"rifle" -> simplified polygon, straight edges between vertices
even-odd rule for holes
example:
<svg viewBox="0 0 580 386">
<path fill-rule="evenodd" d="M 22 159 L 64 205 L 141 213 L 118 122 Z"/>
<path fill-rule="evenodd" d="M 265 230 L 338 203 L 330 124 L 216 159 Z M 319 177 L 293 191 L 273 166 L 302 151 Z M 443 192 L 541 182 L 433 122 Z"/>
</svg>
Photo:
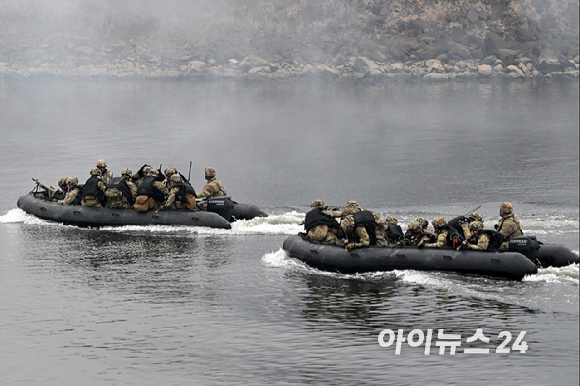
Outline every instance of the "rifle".
<svg viewBox="0 0 580 386">
<path fill-rule="evenodd" d="M 43 189 L 44 190 L 43 194 L 47 195 L 50 200 L 52 200 L 57 192 L 57 190 L 51 187 L 47 187 L 36 179 L 32 178 L 32 179 L 36 184 L 35 188 L 33 189 L 33 193 L 38 193 L 39 189 Z"/>
<path fill-rule="evenodd" d="M 480 205 L 475 208 L 471 210 L 471 211 L 464 215 L 464 217 L 468 218 L 475 212 L 480 208 L 481 208 L 482 205 Z"/>
<path fill-rule="evenodd" d="M 191 170 L 192 166 L 192 162 L 191 160 L 189 166 L 188 181 L 190 181 Z"/>
</svg>

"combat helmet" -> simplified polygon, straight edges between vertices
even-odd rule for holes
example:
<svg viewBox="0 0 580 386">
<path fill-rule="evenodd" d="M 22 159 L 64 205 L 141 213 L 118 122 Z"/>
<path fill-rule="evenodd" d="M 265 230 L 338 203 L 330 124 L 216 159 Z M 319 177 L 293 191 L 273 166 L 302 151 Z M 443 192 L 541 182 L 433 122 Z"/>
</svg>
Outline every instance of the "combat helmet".
<svg viewBox="0 0 580 386">
<path fill-rule="evenodd" d="M 57 184 L 61 189 L 67 186 L 68 177 L 64 177 L 58 180 Z"/>
<path fill-rule="evenodd" d="M 90 175 L 93 176 L 102 176 L 102 175 L 101 171 L 97 168 L 93 168 L 92 170 L 91 168 Z"/>
<path fill-rule="evenodd" d="M 206 177 L 207 176 L 214 177 L 216 176 L 216 172 L 214 168 L 212 167 L 206 167 L 204 171 Z"/>
<path fill-rule="evenodd" d="M 177 170 L 174 168 L 167 168 L 166 170 L 165 168 L 164 174 L 168 179 L 172 176 L 177 173 Z"/>
<path fill-rule="evenodd" d="M 416 220 L 414 221 L 413 221 L 409 224 L 408 229 L 411 232 L 417 234 L 417 233 L 421 233 L 423 230 L 423 228 L 420 222 Z"/>
<path fill-rule="evenodd" d="M 99 159 L 96 164 L 96 167 L 99 168 L 106 168 L 107 166 L 106 161 L 102 159 Z"/>
<path fill-rule="evenodd" d="M 325 207 L 325 203 L 321 200 L 319 199 L 315 199 L 317 200 L 312 201 L 311 206 L 311 208 L 321 208 L 321 209 Z"/>
<path fill-rule="evenodd" d="M 147 173 L 146 175 L 149 177 L 157 177 L 159 175 L 157 170 L 153 168 L 150 168 Z"/>
<path fill-rule="evenodd" d="M 397 225 L 398 225 L 398 221 L 394 216 L 388 215 L 385 220 L 388 224 Z"/>
<path fill-rule="evenodd" d="M 512 204 L 508 202 L 505 202 L 501 204 L 500 209 L 500 216 L 507 215 L 509 215 L 513 213 L 513 208 Z"/>
<path fill-rule="evenodd" d="M 435 229 L 439 229 L 446 225 L 447 224 L 446 220 L 442 217 L 436 217 L 432 222 L 432 224 Z"/>
<path fill-rule="evenodd" d="M 422 217 L 420 217 L 415 220 L 421 225 L 422 229 L 427 229 L 429 224 L 428 220 Z"/>
<path fill-rule="evenodd" d="M 67 185 L 77 186 L 78 184 L 78 178 L 76 177 L 70 177 L 68 178 L 67 179 Z"/>
<path fill-rule="evenodd" d="M 179 173 L 174 173 L 170 178 L 170 182 L 181 183 L 182 181 L 182 179 Z"/>
<path fill-rule="evenodd" d="M 132 177 L 132 171 L 129 169 L 124 169 L 121 174 L 121 175 L 125 177 L 130 178 Z"/>
<path fill-rule="evenodd" d="M 342 219 L 340 226 L 344 233 L 352 233 L 354 230 L 355 221 L 353 216 L 352 215 L 348 215 Z"/>
<path fill-rule="evenodd" d="M 475 220 L 469 224 L 469 230 L 472 231 L 479 231 L 483 229 L 483 226 L 479 221 Z"/>
<path fill-rule="evenodd" d="M 473 212 L 469 217 L 469 220 L 472 221 L 476 221 L 483 222 L 483 218 L 482 215 L 477 212 Z"/>
</svg>

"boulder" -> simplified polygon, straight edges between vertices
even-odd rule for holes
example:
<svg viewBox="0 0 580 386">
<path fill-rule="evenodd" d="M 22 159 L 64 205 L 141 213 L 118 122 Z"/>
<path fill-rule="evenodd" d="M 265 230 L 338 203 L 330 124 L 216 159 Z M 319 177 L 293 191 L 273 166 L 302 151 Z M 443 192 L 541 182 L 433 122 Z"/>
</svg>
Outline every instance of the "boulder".
<svg viewBox="0 0 580 386">
<path fill-rule="evenodd" d="M 513 63 L 514 59 L 518 53 L 518 51 L 509 49 L 497 49 L 496 52 L 497 57 L 503 61 L 506 65 L 509 65 Z"/>
<path fill-rule="evenodd" d="M 203 73 L 207 72 L 207 66 L 204 62 L 198 61 L 191 61 L 189 64 L 189 68 L 188 73 Z"/>
<path fill-rule="evenodd" d="M 248 71 L 253 68 L 258 67 L 263 67 L 268 65 L 268 62 L 264 59 L 260 57 L 253 55 L 247 55 L 239 64 L 240 68 L 245 71 Z"/>
<path fill-rule="evenodd" d="M 405 57 L 413 52 L 418 48 L 420 43 L 419 39 L 410 37 L 396 37 L 391 40 L 390 45 L 390 52 L 393 57 L 397 59 L 405 59 Z"/>
<path fill-rule="evenodd" d="M 424 32 L 432 29 L 432 25 L 428 22 L 420 18 L 418 18 L 413 20 L 409 21 L 408 26 L 409 29 L 413 29 L 418 31 L 419 32 L 423 33 Z"/>
<path fill-rule="evenodd" d="M 554 58 L 541 58 L 539 64 L 538 69 L 543 73 L 545 74 L 553 72 L 557 72 L 561 71 L 561 65 L 559 60 Z"/>
<path fill-rule="evenodd" d="M 476 67 L 479 75 L 483 77 L 488 77 L 492 75 L 492 68 L 490 65 L 486 64 L 482 64 Z"/>
<path fill-rule="evenodd" d="M 471 23 L 476 23 L 479 19 L 479 15 L 477 11 L 476 11 L 474 7 L 471 7 L 468 12 L 466 16 L 467 20 Z"/>
<path fill-rule="evenodd" d="M 438 60 L 436 59 L 431 59 L 426 61 L 425 66 L 427 68 L 427 72 L 431 73 L 435 72 L 436 73 L 444 73 L 445 71 L 443 64 Z"/>
</svg>

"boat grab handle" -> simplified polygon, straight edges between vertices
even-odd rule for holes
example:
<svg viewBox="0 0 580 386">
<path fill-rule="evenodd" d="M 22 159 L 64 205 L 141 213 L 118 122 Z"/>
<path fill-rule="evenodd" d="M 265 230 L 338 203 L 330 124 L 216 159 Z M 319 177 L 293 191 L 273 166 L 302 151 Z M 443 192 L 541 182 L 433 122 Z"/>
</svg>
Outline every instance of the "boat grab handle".
<svg viewBox="0 0 580 386">
<path fill-rule="evenodd" d="M 497 262 L 497 263 L 501 262 L 501 260 L 497 258 L 492 258 L 491 261 L 493 262 Z"/>
<path fill-rule="evenodd" d="M 312 252 L 310 253 L 317 254 L 318 254 L 318 251 L 313 249 L 314 250 L 309 250 Z"/>
<path fill-rule="evenodd" d="M 399 258 L 404 258 L 407 257 L 403 254 L 397 254 L 395 255 Z"/>
<path fill-rule="evenodd" d="M 442 257 L 446 260 L 453 260 L 453 257 L 449 255 L 445 255 Z"/>
<path fill-rule="evenodd" d="M 79 211 L 74 210 L 73 213 L 73 214 L 77 215 L 81 215 L 81 212 Z"/>
</svg>

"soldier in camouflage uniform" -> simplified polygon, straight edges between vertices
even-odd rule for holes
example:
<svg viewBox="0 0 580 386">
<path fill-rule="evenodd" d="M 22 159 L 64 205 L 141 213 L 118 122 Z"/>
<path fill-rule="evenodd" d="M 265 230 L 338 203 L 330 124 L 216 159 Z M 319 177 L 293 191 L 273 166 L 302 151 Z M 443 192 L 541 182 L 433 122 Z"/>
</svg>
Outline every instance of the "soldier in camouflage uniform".
<svg viewBox="0 0 580 386">
<path fill-rule="evenodd" d="M 171 174 L 170 181 L 171 189 L 164 203 L 160 208 L 160 210 L 171 209 L 193 209 L 196 205 L 196 197 L 195 192 L 189 183 L 183 181 L 181 176 L 178 172 Z"/>
<path fill-rule="evenodd" d="M 344 242 L 341 240 L 343 234 L 339 224 L 334 218 L 340 217 L 343 213 L 339 211 L 328 210 L 323 201 L 316 199 L 311 204 L 311 210 L 306 215 L 304 223 L 304 228 L 307 233 L 307 237 L 311 240 L 325 244 L 332 244 L 340 246 L 344 246 Z"/>
<path fill-rule="evenodd" d="M 390 215 L 386 217 L 385 220 L 387 224 L 396 225 L 398 225 L 398 220 L 393 216 Z"/>
<path fill-rule="evenodd" d="M 521 236 L 524 234 L 522 230 L 521 225 L 518 219 L 513 212 L 513 208 L 512 204 L 508 202 L 503 202 L 500 207 L 500 213 L 501 219 L 496 226 L 496 230 L 501 233 L 505 235 L 511 235 L 511 237 L 516 237 Z M 501 245 L 500 249 L 504 250 L 508 248 L 509 244 L 509 238 Z"/>
<path fill-rule="evenodd" d="M 97 168 L 93 168 L 90 173 L 91 177 L 86 181 L 83 190 L 82 197 L 82 203 L 84 206 L 95 207 L 102 207 L 105 200 L 106 184 L 102 181 L 101 176 L 101 171 Z"/>
<path fill-rule="evenodd" d="M 113 178 L 113 174 L 107 169 L 107 165 L 105 160 L 101 159 L 99 159 L 96 164 L 96 168 L 98 168 L 101 172 L 101 178 L 105 185 L 109 184 L 110 182 Z"/>
<path fill-rule="evenodd" d="M 107 200 L 106 204 L 108 208 L 119 209 L 132 209 L 137 193 L 137 187 L 132 180 L 132 172 L 129 168 L 122 171 L 122 178 L 117 184 L 109 183 L 107 186 L 106 196 Z"/>
<path fill-rule="evenodd" d="M 462 243 L 466 248 L 470 249 L 487 250 L 490 242 L 490 238 L 488 234 L 484 233 L 480 233 L 484 226 L 479 221 L 475 220 L 469 223 L 470 238 Z"/>
<path fill-rule="evenodd" d="M 341 224 L 341 228 L 348 240 L 348 244 L 346 245 L 346 249 L 350 250 L 355 248 L 366 247 L 370 245 L 370 237 L 364 225 L 357 225 L 354 218 L 353 214 L 349 214 L 342 219 Z"/>
<path fill-rule="evenodd" d="M 66 205 L 80 205 L 82 200 L 80 189 L 78 186 L 78 178 L 74 177 L 68 177 L 67 180 L 67 185 L 66 194 L 63 200 L 59 200 L 58 202 Z"/>
<path fill-rule="evenodd" d="M 437 234 L 437 239 L 435 243 L 428 243 L 424 245 L 427 247 L 435 247 L 439 248 L 447 246 L 447 242 L 449 230 L 446 228 L 447 223 L 445 219 L 441 217 L 438 217 L 431 222 L 435 230 L 436 236 Z"/>
<path fill-rule="evenodd" d="M 437 234 L 434 232 L 428 229 L 429 224 L 428 220 L 422 217 L 420 217 L 415 220 L 416 221 L 420 224 L 422 231 L 422 233 L 430 238 L 434 239 L 437 238 Z"/>
<path fill-rule="evenodd" d="M 207 167 L 204 171 L 206 181 L 207 181 L 203 189 L 197 195 L 198 198 L 206 198 L 206 200 L 202 201 L 198 204 L 199 208 L 203 210 L 207 210 L 207 200 L 214 197 L 218 197 L 227 196 L 227 191 L 225 187 L 221 181 L 216 177 L 216 170 L 212 167 Z"/>
<path fill-rule="evenodd" d="M 69 177 L 64 177 L 58 180 L 57 184 L 62 192 L 65 193 L 67 192 L 68 186 L 68 181 Z"/>
<path fill-rule="evenodd" d="M 382 218 L 374 211 L 368 211 L 372 214 L 374 221 L 374 236 L 376 239 L 376 243 L 372 244 L 375 245 L 384 246 L 394 244 L 386 235 L 387 222 Z M 348 201 L 344 211 L 342 213 L 342 217 L 343 219 L 347 216 L 351 215 L 364 210 L 354 201 Z"/>
<path fill-rule="evenodd" d="M 400 244 L 404 245 L 417 246 L 423 247 L 430 239 L 428 235 L 424 234 L 424 230 L 421 223 L 416 220 L 410 223 L 405 234 L 405 237 L 401 240 Z"/>
<path fill-rule="evenodd" d="M 158 209 L 163 203 L 166 197 L 169 193 L 165 184 L 157 180 L 159 174 L 157 170 L 150 168 L 147 175 L 140 184 L 137 190 L 137 195 L 134 206 L 135 209 L 141 211 L 146 211 L 150 209 Z"/>
</svg>

